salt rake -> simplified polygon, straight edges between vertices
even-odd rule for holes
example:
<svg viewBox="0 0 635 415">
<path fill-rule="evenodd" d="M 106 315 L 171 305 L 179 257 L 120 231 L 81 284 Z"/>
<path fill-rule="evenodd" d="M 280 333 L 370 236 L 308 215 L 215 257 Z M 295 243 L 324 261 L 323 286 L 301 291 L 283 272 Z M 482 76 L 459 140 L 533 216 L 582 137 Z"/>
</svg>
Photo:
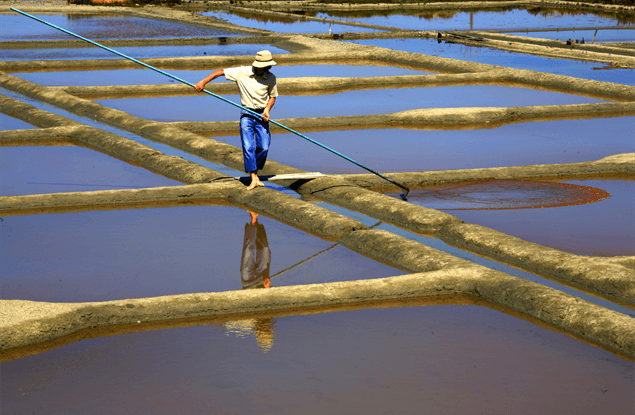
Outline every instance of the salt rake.
<svg viewBox="0 0 635 415">
<path fill-rule="evenodd" d="M 148 68 L 182 83 L 195 88 L 195 85 L 176 76 L 156 68 L 150 65 L 133 58 L 74 33 L 63 28 L 59 27 L 13 7 L 10 8 L 12 10 L 25 16 L 89 43 Z M 410 190 L 408 187 L 395 181 L 368 167 L 300 133 L 270 118 L 270 122 L 286 130 L 343 158 L 348 161 L 353 163 L 362 168 L 403 189 L 405 193 L 400 195 L 401 199 L 407 202 L 407 196 Z M 261 115 L 245 107 L 223 97 L 204 89 L 201 91 L 241 109 L 257 117 L 261 117 Z"/>
</svg>

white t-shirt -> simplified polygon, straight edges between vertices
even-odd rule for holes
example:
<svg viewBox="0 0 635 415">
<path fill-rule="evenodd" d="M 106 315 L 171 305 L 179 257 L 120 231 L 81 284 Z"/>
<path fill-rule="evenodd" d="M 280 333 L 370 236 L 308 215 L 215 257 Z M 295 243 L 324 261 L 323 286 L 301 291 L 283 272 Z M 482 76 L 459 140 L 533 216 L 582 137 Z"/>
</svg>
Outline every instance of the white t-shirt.
<svg viewBox="0 0 635 415">
<path fill-rule="evenodd" d="M 225 78 L 230 81 L 235 81 L 239 88 L 242 105 L 247 108 L 260 110 L 265 108 L 269 98 L 274 98 L 278 96 L 276 76 L 269 72 L 265 72 L 262 76 L 258 76 L 254 73 L 251 66 L 241 66 L 232 68 L 224 69 Z"/>
</svg>

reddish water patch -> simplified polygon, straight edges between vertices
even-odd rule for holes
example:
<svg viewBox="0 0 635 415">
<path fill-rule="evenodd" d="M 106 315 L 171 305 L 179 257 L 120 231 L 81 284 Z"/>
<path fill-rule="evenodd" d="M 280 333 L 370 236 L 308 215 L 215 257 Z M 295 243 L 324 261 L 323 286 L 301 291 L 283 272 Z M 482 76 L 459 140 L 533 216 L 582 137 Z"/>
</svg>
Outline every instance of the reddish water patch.
<svg viewBox="0 0 635 415">
<path fill-rule="evenodd" d="M 578 205 L 596 202 L 609 198 L 611 194 L 603 190 L 592 187 L 566 183 L 545 182 L 522 180 L 491 180 L 470 181 L 437 188 L 413 190 L 408 197 L 417 203 L 424 204 L 428 207 L 447 210 L 476 210 L 541 208 Z"/>
</svg>

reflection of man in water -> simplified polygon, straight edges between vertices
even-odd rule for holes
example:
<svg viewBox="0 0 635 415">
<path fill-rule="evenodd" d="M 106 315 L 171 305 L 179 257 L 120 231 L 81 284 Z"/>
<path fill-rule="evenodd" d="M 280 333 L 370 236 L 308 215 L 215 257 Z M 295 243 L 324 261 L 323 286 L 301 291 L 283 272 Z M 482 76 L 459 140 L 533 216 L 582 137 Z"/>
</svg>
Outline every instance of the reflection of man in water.
<svg viewBox="0 0 635 415">
<path fill-rule="evenodd" d="M 269 273 L 270 269 L 271 255 L 264 226 L 257 222 L 258 214 L 250 211 L 251 221 L 245 225 L 244 239 L 241 263 L 241 277 L 243 289 L 259 287 L 270 288 L 270 280 Z"/>
<path fill-rule="evenodd" d="M 251 335 L 255 335 L 257 344 L 265 354 L 270 351 L 274 344 L 275 327 L 276 319 L 274 318 L 263 318 L 259 319 L 247 319 L 225 322 L 226 335 L 234 334 L 236 337 L 245 338 Z"/>
</svg>

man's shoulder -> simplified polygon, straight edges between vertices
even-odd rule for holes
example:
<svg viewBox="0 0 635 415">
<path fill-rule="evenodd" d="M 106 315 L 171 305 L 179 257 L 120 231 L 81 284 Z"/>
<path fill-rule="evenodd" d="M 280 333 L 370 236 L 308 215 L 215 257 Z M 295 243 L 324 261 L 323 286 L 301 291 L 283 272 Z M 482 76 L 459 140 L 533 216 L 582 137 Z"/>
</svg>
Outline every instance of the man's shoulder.
<svg viewBox="0 0 635 415">
<path fill-rule="evenodd" d="M 236 67 L 228 68 L 224 69 L 224 72 L 233 76 L 233 77 L 248 76 L 250 75 L 252 71 L 250 66 L 238 66 L 240 67 Z"/>
</svg>

